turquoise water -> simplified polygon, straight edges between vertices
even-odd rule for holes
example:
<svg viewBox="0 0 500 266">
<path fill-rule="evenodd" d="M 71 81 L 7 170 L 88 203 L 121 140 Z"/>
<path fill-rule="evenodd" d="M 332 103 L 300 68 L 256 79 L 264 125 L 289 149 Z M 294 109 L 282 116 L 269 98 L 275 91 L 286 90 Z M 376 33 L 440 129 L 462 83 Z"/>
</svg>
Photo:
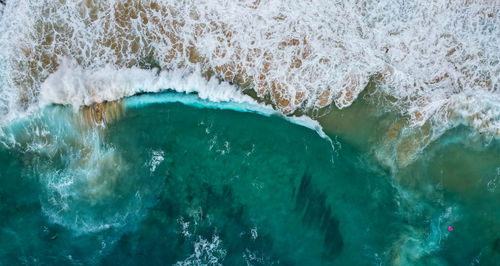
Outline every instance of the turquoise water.
<svg viewBox="0 0 500 266">
<path fill-rule="evenodd" d="M 369 149 L 330 132 L 333 144 L 310 128 L 295 124 L 279 116 L 231 104 L 225 106 L 211 105 L 192 96 L 177 95 L 166 98 L 144 95 L 123 101 L 120 117 L 102 126 L 89 125 L 70 107 L 48 106 L 38 114 L 13 123 L 5 128 L 0 150 L 0 264 L 59 265 L 83 264 L 116 265 L 215 264 L 234 265 L 494 265 L 500 260 L 500 145 L 494 141 L 486 144 L 473 137 L 470 128 L 459 127 L 449 131 L 426 148 L 414 162 L 395 171 L 381 164 Z"/>
</svg>

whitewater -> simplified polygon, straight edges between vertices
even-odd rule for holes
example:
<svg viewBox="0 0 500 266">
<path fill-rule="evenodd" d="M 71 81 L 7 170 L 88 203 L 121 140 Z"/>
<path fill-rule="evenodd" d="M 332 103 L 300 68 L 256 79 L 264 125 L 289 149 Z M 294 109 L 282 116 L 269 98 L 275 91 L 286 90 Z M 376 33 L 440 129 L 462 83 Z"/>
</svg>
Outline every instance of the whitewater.
<svg viewBox="0 0 500 266">
<path fill-rule="evenodd" d="M 250 94 L 260 102 L 267 101 L 284 114 L 310 111 L 333 105 L 337 108 L 346 108 L 352 104 L 371 80 L 376 83 L 376 94 L 385 108 L 396 110 L 406 117 L 412 127 L 429 123 L 436 127 L 449 128 L 462 124 L 473 126 L 480 132 L 496 137 L 500 134 L 499 48 L 500 44 L 499 13 L 496 1 L 393 1 L 245 1 L 8 1 L 1 11 L 0 32 L 0 113 L 3 120 L 8 120 L 38 106 L 52 103 L 79 106 L 118 99 L 148 90 L 172 89 L 189 92 L 196 90 L 202 98 L 217 101 L 242 101 L 243 93 Z"/>
<path fill-rule="evenodd" d="M 276 265 L 365 265 L 370 263 L 393 265 L 493 265 L 500 257 L 499 216 L 500 184 L 500 39 L 499 2 L 494 0 L 383 0 L 379 1 L 279 0 L 9 0 L 0 2 L 0 218 L 0 264 L 75 264 Z"/>
</svg>

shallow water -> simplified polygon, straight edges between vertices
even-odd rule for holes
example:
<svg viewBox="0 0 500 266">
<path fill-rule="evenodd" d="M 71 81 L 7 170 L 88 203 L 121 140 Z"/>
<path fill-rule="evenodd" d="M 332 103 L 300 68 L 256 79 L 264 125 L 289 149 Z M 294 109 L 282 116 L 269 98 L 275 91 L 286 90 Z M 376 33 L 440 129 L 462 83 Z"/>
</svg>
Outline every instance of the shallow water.
<svg viewBox="0 0 500 266">
<path fill-rule="evenodd" d="M 169 0 L 76 0 L 7 0 L 0 7 L 0 265 L 119 265 L 202 265 L 272 265 L 500 265 L 500 66 L 499 62 L 500 10 L 495 0 L 427 1 L 219 0 L 215 1 Z"/>
<path fill-rule="evenodd" d="M 500 143 L 493 141 L 486 145 L 468 127 L 458 127 L 449 131 L 426 147 L 415 159 L 404 165 L 388 165 L 374 149 L 379 141 L 324 128 L 334 142 L 321 137 L 312 129 L 292 123 L 281 116 L 221 109 L 191 95 L 177 95 L 185 104 L 151 99 L 144 95 L 130 98 L 120 103 L 120 117 L 106 122 L 105 126 L 90 124 L 70 107 L 48 106 L 38 114 L 17 121 L 2 129 L 5 134 L 0 145 L 0 247 L 0 264 L 180 264 L 269 265 L 274 264 L 301 265 L 494 265 L 500 258 L 500 212 L 498 206 L 500 198 Z"/>
<path fill-rule="evenodd" d="M 249 90 L 260 100 L 269 100 L 277 110 L 287 113 L 307 111 L 333 105 L 343 109 L 354 103 L 370 81 L 377 80 L 379 91 L 392 99 L 391 109 L 407 116 L 412 125 L 420 126 L 431 120 L 440 128 L 451 128 L 457 123 L 465 123 L 486 134 L 500 137 L 500 82 L 499 78 L 500 10 L 495 0 L 444 0 L 422 1 L 368 0 L 364 1 L 284 0 L 219 0 L 215 1 L 141 0 L 76 0 L 20 0 L 7 1 L 0 19 L 0 78 L 3 84 L 0 88 L 0 116 L 17 117 L 20 112 L 40 103 L 72 104 L 77 106 L 119 99 L 148 89 L 155 92 L 169 88 L 183 90 L 182 86 L 192 82 L 193 76 L 200 76 L 203 80 L 216 79 L 238 85 L 236 91 Z M 195 90 L 203 94 L 228 96 L 221 87 L 212 91 L 195 79 Z M 192 76 L 179 83 L 179 76 Z M 154 75 L 158 70 L 162 71 L 161 79 Z"/>
</svg>

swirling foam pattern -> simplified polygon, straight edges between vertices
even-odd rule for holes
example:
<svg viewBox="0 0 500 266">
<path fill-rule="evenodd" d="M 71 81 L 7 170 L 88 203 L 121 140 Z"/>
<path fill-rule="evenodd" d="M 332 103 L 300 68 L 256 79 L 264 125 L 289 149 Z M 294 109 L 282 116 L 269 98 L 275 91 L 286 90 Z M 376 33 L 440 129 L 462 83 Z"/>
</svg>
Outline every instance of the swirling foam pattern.
<svg viewBox="0 0 500 266">
<path fill-rule="evenodd" d="M 120 70 L 127 68 L 160 68 L 165 71 L 182 69 L 186 73 L 198 72 L 207 79 L 214 77 L 237 84 L 242 89 L 252 89 L 261 100 L 269 96 L 277 109 L 285 113 L 315 109 L 334 103 L 339 108 L 350 106 L 371 78 L 378 83 L 377 90 L 389 99 L 392 106 L 408 117 L 414 125 L 421 125 L 430 120 L 437 122 L 440 126 L 461 123 L 472 125 L 480 130 L 498 136 L 500 132 L 499 52 L 500 41 L 499 11 L 494 0 L 477 0 L 455 1 L 442 0 L 424 1 L 320 1 L 316 0 L 290 1 L 257 0 L 169 1 L 142 0 L 138 1 L 34 1 L 8 1 L 1 20 L 0 53 L 3 85 L 0 89 L 0 113 L 5 114 L 22 110 L 39 101 L 43 82 L 69 58 L 84 70 L 93 71 L 110 67 Z M 107 95 L 106 88 L 91 91 L 95 95 Z M 113 96 L 117 98 L 128 96 L 129 92 Z"/>
</svg>

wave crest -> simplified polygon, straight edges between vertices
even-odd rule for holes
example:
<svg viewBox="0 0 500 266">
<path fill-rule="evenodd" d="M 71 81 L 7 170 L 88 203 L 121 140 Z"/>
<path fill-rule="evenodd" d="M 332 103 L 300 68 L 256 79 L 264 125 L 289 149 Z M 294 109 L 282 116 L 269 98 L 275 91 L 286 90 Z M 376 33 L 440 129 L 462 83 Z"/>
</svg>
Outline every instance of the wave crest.
<svg viewBox="0 0 500 266">
<path fill-rule="evenodd" d="M 431 118 L 461 121 L 490 132 L 500 134 L 499 56 L 498 51 L 500 31 L 498 20 L 499 13 L 494 1 L 455 1 L 435 0 L 429 3 L 389 1 L 355 1 L 334 3 L 316 0 L 298 1 L 165 1 L 30 1 L 9 1 L 2 18 L 2 39 L 0 43 L 2 66 L 1 110 L 5 113 L 20 103 L 26 106 L 38 101 L 43 82 L 60 67 L 65 57 L 72 57 L 83 69 L 99 69 L 109 65 L 119 68 L 160 68 L 164 70 L 200 71 L 205 79 L 209 80 L 214 77 L 252 89 L 262 99 L 269 97 L 277 108 L 284 113 L 321 108 L 333 103 L 339 108 L 347 107 L 353 102 L 371 79 L 377 81 L 379 91 L 394 101 L 394 106 L 411 119 L 414 125 L 421 125 Z M 97 85 L 95 93 L 105 99 L 109 89 Z"/>
</svg>

